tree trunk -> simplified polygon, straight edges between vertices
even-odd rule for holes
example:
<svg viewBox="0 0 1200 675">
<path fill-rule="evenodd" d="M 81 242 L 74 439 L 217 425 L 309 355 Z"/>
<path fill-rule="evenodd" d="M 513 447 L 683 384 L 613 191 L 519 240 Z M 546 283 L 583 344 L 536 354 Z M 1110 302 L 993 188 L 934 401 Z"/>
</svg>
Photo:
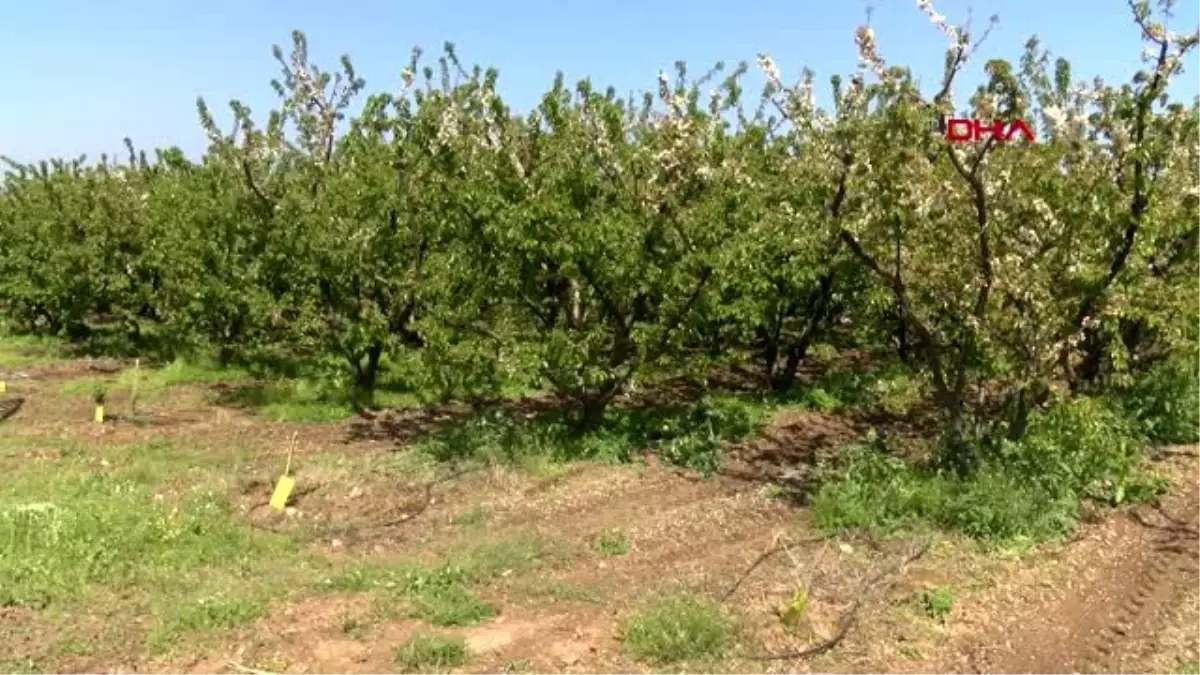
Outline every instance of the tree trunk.
<svg viewBox="0 0 1200 675">
<path fill-rule="evenodd" d="M 1091 389 L 1101 383 L 1105 374 L 1106 349 L 1109 343 L 1110 335 L 1100 327 L 1095 329 L 1086 329 L 1082 346 L 1083 350 L 1083 356 L 1073 379 L 1073 390 L 1084 389 Z"/>
<path fill-rule="evenodd" d="M 952 470 L 961 478 L 968 477 L 973 467 L 974 454 L 970 445 L 967 441 L 964 426 L 964 412 L 961 400 L 946 410 L 947 418 L 946 435 L 939 453 L 940 463 L 945 467 Z"/>
<path fill-rule="evenodd" d="M 581 434 L 594 431 L 603 424 L 608 407 L 624 387 L 624 382 L 621 378 L 608 381 L 597 390 L 579 393 L 575 398 L 580 403 L 579 414 L 575 421 L 575 431 Z"/>
<path fill-rule="evenodd" d="M 807 333 L 799 341 L 789 346 L 785 363 L 780 371 L 773 373 L 771 382 L 773 390 L 780 393 L 786 392 L 793 387 L 797 379 L 799 366 L 806 354 L 809 347 L 810 337 Z"/>
<path fill-rule="evenodd" d="M 383 345 L 379 342 L 374 342 L 368 347 L 365 364 L 360 356 L 356 355 L 350 359 L 355 376 L 354 387 L 354 405 L 361 409 L 369 408 L 374 405 L 374 393 L 376 387 Z"/>
</svg>

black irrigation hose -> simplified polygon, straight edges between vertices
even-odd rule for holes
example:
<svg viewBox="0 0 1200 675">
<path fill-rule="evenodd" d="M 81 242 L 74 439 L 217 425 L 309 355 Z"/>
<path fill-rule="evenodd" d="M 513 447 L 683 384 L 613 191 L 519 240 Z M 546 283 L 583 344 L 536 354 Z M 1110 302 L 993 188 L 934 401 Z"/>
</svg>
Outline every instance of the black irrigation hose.
<svg viewBox="0 0 1200 675">
<path fill-rule="evenodd" d="M 0 400 L 0 421 L 6 420 L 14 415 L 22 406 L 25 401 L 24 397 L 15 397 L 2 400 Z"/>
</svg>

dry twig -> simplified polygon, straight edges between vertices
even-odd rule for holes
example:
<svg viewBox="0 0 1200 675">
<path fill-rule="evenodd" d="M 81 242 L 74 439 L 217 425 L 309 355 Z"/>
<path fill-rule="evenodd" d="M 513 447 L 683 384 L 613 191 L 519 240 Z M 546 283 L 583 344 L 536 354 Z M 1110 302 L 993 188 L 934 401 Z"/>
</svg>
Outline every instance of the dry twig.
<svg viewBox="0 0 1200 675">
<path fill-rule="evenodd" d="M 874 574 L 867 577 L 849 608 L 838 620 L 838 627 L 833 636 L 821 642 L 798 650 L 774 654 L 756 655 L 747 655 L 743 658 L 760 661 L 779 660 L 796 660 L 811 657 L 829 651 L 842 642 L 857 619 L 857 612 L 868 594 L 887 577 L 924 555 L 929 550 L 929 543 L 925 542 L 894 564 L 883 567 Z"/>
</svg>

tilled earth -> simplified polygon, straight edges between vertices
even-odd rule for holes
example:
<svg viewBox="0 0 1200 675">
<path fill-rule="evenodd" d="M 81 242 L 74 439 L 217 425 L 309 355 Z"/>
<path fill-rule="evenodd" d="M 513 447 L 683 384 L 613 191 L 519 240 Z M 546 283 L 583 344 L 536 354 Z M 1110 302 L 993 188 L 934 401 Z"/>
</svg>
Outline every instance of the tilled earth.
<svg viewBox="0 0 1200 675">
<path fill-rule="evenodd" d="M 1158 504 L 1116 511 L 1082 527 L 1075 539 L 1015 556 L 983 551 L 972 543 L 945 536 L 927 544 L 916 557 L 917 542 L 879 542 L 857 537 L 818 541 L 804 509 L 771 496 L 751 467 L 763 456 L 809 457 L 853 434 L 852 425 L 826 414 L 782 412 L 760 439 L 739 446 L 729 474 L 705 481 L 649 460 L 633 467 L 580 462 L 551 473 L 503 468 L 480 469 L 433 484 L 374 470 L 399 455 L 388 434 L 361 433 L 364 422 L 301 424 L 263 421 L 241 410 L 216 406 L 204 389 L 180 386 L 157 391 L 144 406 L 144 422 L 89 423 L 88 397 L 61 394 L 62 381 L 89 374 L 81 363 L 63 362 L 28 369 L 11 387 L 26 403 L 0 426 L 0 464 L 40 462 L 51 472 L 64 439 L 93 452 L 161 439 L 216 455 L 237 447 L 244 458 L 227 483 L 249 526 L 272 528 L 307 527 L 314 535 L 308 552 L 335 560 L 376 561 L 431 560 L 476 541 L 531 537 L 556 543 L 561 552 L 548 564 L 502 575 L 480 591 L 502 608 L 498 617 L 460 630 L 473 656 L 462 672 L 649 672 L 654 668 L 626 657 L 616 637 L 623 619 L 645 599 L 684 586 L 723 601 L 742 625 L 732 657 L 694 667 L 731 672 L 1170 672 L 1197 658 L 1199 477 L 1196 447 L 1171 448 L 1159 462 L 1175 488 Z M 393 648 L 423 626 L 415 620 L 378 616 L 369 594 L 297 592 L 273 602 L 268 616 L 207 641 L 185 642 L 168 658 L 149 658 L 112 635 L 134 640 L 147 628 L 117 605 L 75 612 L 79 628 L 108 636 L 85 654 L 54 651 L 68 630 L 31 609 L 0 608 L 0 660 L 35 659 L 40 669 L 64 672 L 387 672 L 395 670 Z M 299 488 L 291 516 L 271 517 L 263 507 L 288 440 L 294 437 Z M 804 581 L 812 584 L 807 626 L 796 634 L 783 629 L 776 611 Z M 933 619 L 920 610 L 919 593 L 935 586 L 955 588 L 955 601 L 947 616 Z M 832 638 L 851 609 L 856 619 L 835 648 L 803 659 L 775 658 Z M 591 544 L 616 528 L 626 534 L 630 549 L 622 555 L 600 556 Z M 487 515 L 475 527 L 461 524 L 471 511 Z M 361 617 L 363 629 L 348 635 L 347 620 Z M 379 431 L 389 425 L 386 418 L 369 423 Z"/>
</svg>

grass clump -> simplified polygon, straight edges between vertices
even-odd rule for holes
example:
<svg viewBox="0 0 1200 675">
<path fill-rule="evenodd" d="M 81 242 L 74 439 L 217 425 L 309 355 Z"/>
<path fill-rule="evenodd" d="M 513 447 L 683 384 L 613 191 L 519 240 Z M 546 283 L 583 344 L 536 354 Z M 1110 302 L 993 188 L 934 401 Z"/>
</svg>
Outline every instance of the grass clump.
<svg viewBox="0 0 1200 675">
<path fill-rule="evenodd" d="M 658 664 L 666 664 L 684 661 L 717 658 L 725 654 L 734 641 L 734 623 L 718 603 L 688 594 L 680 594 L 661 599 L 646 606 L 628 618 L 620 633 L 620 640 L 625 650 L 634 658 Z"/>
<path fill-rule="evenodd" d="M 163 654 L 170 651 L 184 635 L 193 634 L 212 636 L 226 630 L 249 624 L 267 614 L 268 607 L 265 598 L 240 593 L 236 595 L 220 592 L 178 602 L 168 609 L 147 636 L 146 644 L 151 653 Z"/>
<path fill-rule="evenodd" d="M 1112 505 L 1148 499 L 1162 492 L 1163 481 L 1144 472 L 1141 462 L 1147 444 L 1133 423 L 1117 409 L 1102 399 L 1081 398 L 1033 416 L 1027 435 L 1018 442 L 1003 442 L 981 454 L 980 465 L 966 478 L 938 471 L 926 464 L 909 464 L 870 447 L 849 447 L 842 468 L 827 474 L 811 503 L 817 525 L 829 531 L 857 528 L 891 531 L 929 526 L 960 531 L 980 540 L 1045 540 L 1065 536 L 1078 523 L 1081 499 L 1089 499 Z"/>
<path fill-rule="evenodd" d="M 402 601 L 412 616 L 439 626 L 456 626 L 474 624 L 495 615 L 499 611 L 497 606 L 480 598 L 474 591 L 474 587 L 497 577 L 506 571 L 536 564 L 544 556 L 544 545 L 536 539 L 512 539 L 484 544 L 454 557 L 454 561 L 435 566 L 414 564 L 398 566 L 364 565 L 351 567 L 324 581 L 321 586 L 324 590 L 358 592 L 380 590 L 388 593 Z"/>
<path fill-rule="evenodd" d="M 616 556 L 628 553 L 629 549 L 629 543 L 627 535 L 623 531 L 617 530 L 614 530 L 604 533 L 594 541 L 594 547 L 599 554 L 606 556 Z"/>
<path fill-rule="evenodd" d="M 394 660 L 401 673 L 417 673 L 439 671 L 463 665 L 467 660 L 468 654 L 464 639 L 456 636 L 446 636 L 418 633 L 395 649 Z"/>
</svg>

